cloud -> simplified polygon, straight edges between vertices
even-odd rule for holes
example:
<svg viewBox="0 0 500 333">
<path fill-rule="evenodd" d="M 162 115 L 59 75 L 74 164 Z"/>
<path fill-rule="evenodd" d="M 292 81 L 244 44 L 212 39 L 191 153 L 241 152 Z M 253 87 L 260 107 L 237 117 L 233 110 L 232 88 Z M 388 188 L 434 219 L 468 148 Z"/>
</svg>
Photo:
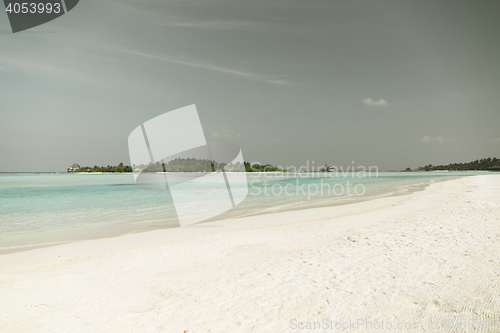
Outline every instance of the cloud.
<svg viewBox="0 0 500 333">
<path fill-rule="evenodd" d="M 362 100 L 362 101 L 365 105 L 372 106 L 386 106 L 390 104 L 385 99 L 381 99 L 377 101 L 375 101 L 371 98 L 367 98 Z"/>
<path fill-rule="evenodd" d="M 140 51 L 129 50 L 117 47 L 109 46 L 100 46 L 106 49 L 113 51 L 131 55 L 150 59 L 168 62 L 213 71 L 220 72 L 248 79 L 265 82 L 271 84 L 279 84 L 277 85 L 292 84 L 289 81 L 273 76 L 242 71 L 225 67 L 209 64 L 191 61 L 187 61 L 164 56 L 162 55 Z"/>
<path fill-rule="evenodd" d="M 427 143 L 435 142 L 439 143 L 443 143 L 445 140 L 445 138 L 443 137 L 433 137 L 425 136 L 421 138 L 420 141 Z"/>
<path fill-rule="evenodd" d="M 242 135 L 238 133 L 238 134 L 235 135 L 227 133 L 228 134 L 222 134 L 214 132 L 212 133 L 211 133 L 210 137 L 218 139 L 237 139 L 242 138 Z"/>
<path fill-rule="evenodd" d="M 137 16 L 142 16 L 141 19 L 160 27 L 167 27 L 208 30 L 221 31 L 228 31 L 232 30 L 253 32 L 260 33 L 280 33 L 297 34 L 312 33 L 325 30 L 320 24 L 316 24 L 309 26 L 297 25 L 293 20 L 287 20 L 287 16 L 282 17 L 278 16 L 272 18 L 264 17 L 260 18 L 253 15 L 253 20 L 242 20 L 236 19 L 222 20 L 204 19 L 203 17 L 210 16 L 210 10 L 202 16 L 189 16 L 177 14 L 167 14 L 163 11 L 159 11 L 151 10 L 152 6 L 144 6 L 144 1 L 135 1 L 131 2 L 120 0 L 109 0 L 102 4 L 106 6 L 114 13 L 120 11 L 127 15 L 132 16 L 137 19 Z M 169 1 L 169 6 L 195 7 L 198 9 L 201 7 L 212 7 L 220 0 L 208 1 L 210 0 L 198 1 L 178 0 L 180 1 Z M 255 4 L 261 6 L 269 6 L 274 9 L 278 5 L 274 2 L 262 1 L 259 3 L 254 2 Z M 294 4 L 286 3 L 286 7 L 295 6 L 318 7 L 317 4 L 312 4 L 308 2 L 304 5 L 297 3 Z M 240 6 L 235 2 L 231 2 L 235 9 Z M 239 9 L 245 11 L 246 4 Z M 191 10 L 186 13 L 196 13 Z M 152 1 L 147 1 L 161 3 L 161 1 Z"/>
<path fill-rule="evenodd" d="M 0 72 L 5 71 L 16 71 L 28 75 L 47 75 L 55 77 L 60 77 L 72 80 L 79 80 L 96 85 L 103 86 L 100 82 L 94 78 L 86 74 L 67 68 L 55 65 L 48 62 L 37 61 L 25 58 L 5 56 L 6 55 L 0 55 Z"/>
<path fill-rule="evenodd" d="M 268 20 L 258 21 L 226 20 L 201 20 L 193 18 L 174 16 L 166 16 L 157 24 L 159 27 L 196 29 L 220 31 L 240 31 L 260 33 L 268 33 L 270 32 L 284 34 L 282 33 L 298 35 L 299 34 L 306 34 L 318 32 L 322 29 L 320 26 L 310 26 L 306 27 L 302 26 L 297 26 L 292 23 L 282 20 L 273 22 Z"/>
<path fill-rule="evenodd" d="M 226 21 L 209 21 L 189 20 L 184 18 L 168 16 L 165 24 L 163 23 L 159 26 L 190 28 L 210 29 L 215 30 L 252 30 L 257 29 L 261 31 L 265 30 L 265 26 L 262 22 L 239 21 L 234 20 Z"/>
</svg>

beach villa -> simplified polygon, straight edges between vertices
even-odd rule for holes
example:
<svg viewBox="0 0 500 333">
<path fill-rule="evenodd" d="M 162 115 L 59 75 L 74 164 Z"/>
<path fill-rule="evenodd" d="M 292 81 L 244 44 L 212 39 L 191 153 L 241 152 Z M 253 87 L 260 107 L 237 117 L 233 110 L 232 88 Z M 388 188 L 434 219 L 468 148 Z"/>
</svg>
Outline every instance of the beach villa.
<svg viewBox="0 0 500 333">
<path fill-rule="evenodd" d="M 76 164 L 71 165 L 68 169 L 68 171 L 75 171 L 80 169 L 80 166 L 79 165 L 75 163 Z"/>
</svg>

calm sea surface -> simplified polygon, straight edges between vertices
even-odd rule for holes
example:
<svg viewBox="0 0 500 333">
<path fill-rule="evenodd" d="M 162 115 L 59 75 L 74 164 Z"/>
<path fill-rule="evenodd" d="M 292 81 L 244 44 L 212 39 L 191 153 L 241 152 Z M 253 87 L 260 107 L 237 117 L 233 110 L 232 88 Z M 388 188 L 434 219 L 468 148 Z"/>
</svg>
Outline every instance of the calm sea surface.
<svg viewBox="0 0 500 333">
<path fill-rule="evenodd" d="M 116 236 L 127 233 L 179 226 L 170 191 L 147 190 L 135 185 L 133 174 L 0 174 L 0 254 L 85 239 Z M 430 183 L 467 175 L 488 174 L 484 172 L 399 172 L 359 173 L 343 173 L 251 173 L 247 174 L 248 183 L 239 185 L 249 187 L 249 195 L 239 206 L 211 220 L 318 206 L 342 204 L 384 196 L 402 194 L 421 189 Z M 209 202 L 199 202 L 198 205 L 209 205 Z"/>
</svg>

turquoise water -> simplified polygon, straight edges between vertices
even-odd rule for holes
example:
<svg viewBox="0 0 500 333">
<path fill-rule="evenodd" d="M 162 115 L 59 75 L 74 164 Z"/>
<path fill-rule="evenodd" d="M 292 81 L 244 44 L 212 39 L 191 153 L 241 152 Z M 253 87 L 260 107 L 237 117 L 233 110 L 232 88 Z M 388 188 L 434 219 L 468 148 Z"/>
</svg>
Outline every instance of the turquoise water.
<svg viewBox="0 0 500 333">
<path fill-rule="evenodd" d="M 0 174 L 0 253 L 65 242 L 79 239 L 96 238 L 160 228 L 178 227 L 176 213 L 169 191 L 158 191 L 145 189 L 135 186 L 133 174 Z M 219 219 L 323 205 L 331 205 L 389 195 L 402 194 L 432 182 L 449 179 L 454 177 L 487 174 L 487 172 L 381 172 L 363 175 L 354 173 L 339 174 L 311 173 L 247 173 L 249 192 L 247 198 L 235 208 L 214 219 Z M 209 202 L 198 202 L 199 205 L 209 205 Z"/>
</svg>

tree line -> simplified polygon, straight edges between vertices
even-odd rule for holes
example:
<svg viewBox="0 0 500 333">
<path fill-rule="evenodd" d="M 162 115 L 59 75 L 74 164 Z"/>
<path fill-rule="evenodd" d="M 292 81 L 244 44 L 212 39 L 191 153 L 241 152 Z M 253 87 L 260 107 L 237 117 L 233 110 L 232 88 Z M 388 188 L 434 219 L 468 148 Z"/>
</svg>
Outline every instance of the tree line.
<svg viewBox="0 0 500 333">
<path fill-rule="evenodd" d="M 119 173 L 129 172 L 133 172 L 133 170 L 131 166 L 126 166 L 122 163 L 121 163 L 117 166 L 97 166 L 91 167 L 87 166 L 81 167 L 80 168 L 76 170 L 72 170 L 68 169 L 68 172 L 71 173 L 92 172 L 93 173 L 98 172 Z"/>
<path fill-rule="evenodd" d="M 453 163 L 446 165 L 441 165 L 435 166 L 431 164 L 421 167 L 417 168 L 417 171 L 437 171 L 441 170 L 458 171 L 500 171 L 500 159 L 496 158 L 489 158 L 491 157 L 473 161 L 466 163 Z"/>
<path fill-rule="evenodd" d="M 90 173 L 102 172 L 111 173 L 123 173 L 136 171 L 140 170 L 142 172 L 216 172 L 220 171 L 237 172 L 270 172 L 283 171 L 283 170 L 270 164 L 263 164 L 244 162 L 242 165 L 240 162 L 228 164 L 207 159 L 183 158 L 177 158 L 166 163 L 162 163 L 158 162 L 145 165 L 141 165 L 127 166 L 121 163 L 117 166 L 97 166 L 91 167 L 87 166 L 74 170 L 68 168 L 68 173 L 79 173 L 83 172 Z"/>
</svg>

